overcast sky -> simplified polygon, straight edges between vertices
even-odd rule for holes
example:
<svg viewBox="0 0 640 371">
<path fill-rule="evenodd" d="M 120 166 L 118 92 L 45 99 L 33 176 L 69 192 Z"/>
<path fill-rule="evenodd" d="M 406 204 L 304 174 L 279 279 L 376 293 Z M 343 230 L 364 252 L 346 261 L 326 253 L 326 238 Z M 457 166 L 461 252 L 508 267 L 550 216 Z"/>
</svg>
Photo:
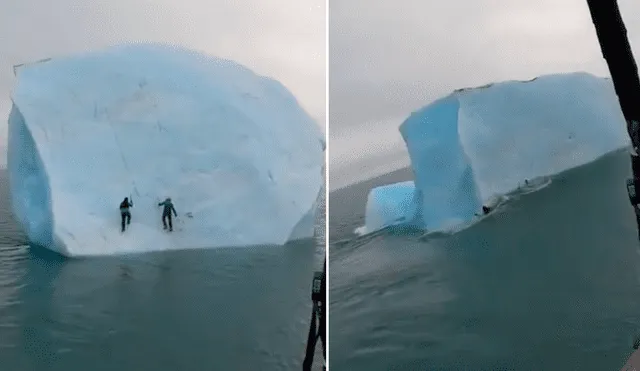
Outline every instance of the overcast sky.
<svg viewBox="0 0 640 371">
<path fill-rule="evenodd" d="M 330 183 L 332 189 L 366 177 L 408 164 L 405 147 L 396 128 L 411 112 L 459 88 L 478 86 L 492 81 L 529 79 L 543 74 L 563 72 L 584 71 L 607 77 L 608 71 L 600 50 L 586 0 L 458 0 L 436 1 L 410 0 L 334 0 L 329 6 L 330 112 Z M 640 2 L 636 0 L 618 0 L 637 61 L 640 54 Z"/>
<path fill-rule="evenodd" d="M 275 78 L 286 86 L 324 130 L 325 118 L 326 13 L 325 0 L 254 0 L 236 1 L 198 0 L 61 0 L 53 1 L 31 0 L 0 0 L 0 120 L 0 151 L 6 143 L 6 119 L 10 104 L 7 99 L 14 80 L 12 65 L 43 58 L 99 48 L 129 40 L 175 43 L 242 63 L 257 73 Z"/>
</svg>

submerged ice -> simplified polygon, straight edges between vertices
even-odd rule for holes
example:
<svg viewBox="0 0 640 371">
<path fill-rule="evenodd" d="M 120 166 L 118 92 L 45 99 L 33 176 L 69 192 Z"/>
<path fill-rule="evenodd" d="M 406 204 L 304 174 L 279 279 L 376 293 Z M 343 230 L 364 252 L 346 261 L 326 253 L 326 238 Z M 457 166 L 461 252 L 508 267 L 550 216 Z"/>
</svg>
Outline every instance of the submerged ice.
<svg viewBox="0 0 640 371">
<path fill-rule="evenodd" d="M 285 243 L 291 240 L 312 237 L 317 198 L 322 186 L 323 144 L 320 130 L 287 89 L 274 80 L 257 75 L 236 63 L 177 48 L 159 45 L 129 45 L 25 66 L 19 70 L 17 84 L 12 94 L 13 104 L 9 119 L 8 165 L 13 210 L 32 243 L 72 256 L 127 253 L 156 250 Z M 159 202 L 170 196 L 178 213 L 173 234 L 163 231 Z M 131 223 L 125 233 L 121 233 L 119 203 L 127 196 L 132 196 Z"/>
<path fill-rule="evenodd" d="M 400 131 L 408 150 L 415 179 L 415 205 L 409 205 L 405 211 L 397 211 L 406 204 L 407 195 L 387 192 L 388 198 L 381 200 L 380 190 L 373 189 L 366 210 L 375 210 L 381 216 L 376 218 L 367 216 L 367 220 L 377 220 L 386 215 L 400 215 L 416 212 L 414 219 L 426 230 L 442 230 L 458 224 L 468 222 L 481 212 L 484 204 L 516 189 L 527 179 L 541 179 L 590 162 L 610 152 L 627 146 L 629 141 L 623 116 L 611 81 L 585 73 L 574 73 L 543 76 L 528 82 L 509 81 L 478 88 L 459 90 L 415 112 L 401 124 Z M 378 227 L 377 221 L 366 228 L 369 232 Z"/>
</svg>

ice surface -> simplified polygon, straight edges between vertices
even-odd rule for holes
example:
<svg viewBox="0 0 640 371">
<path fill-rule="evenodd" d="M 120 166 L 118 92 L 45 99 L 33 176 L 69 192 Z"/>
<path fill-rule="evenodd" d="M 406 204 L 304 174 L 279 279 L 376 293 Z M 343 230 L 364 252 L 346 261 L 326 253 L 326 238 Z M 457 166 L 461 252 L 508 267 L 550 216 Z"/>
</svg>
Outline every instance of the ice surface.
<svg viewBox="0 0 640 371">
<path fill-rule="evenodd" d="M 286 88 L 276 81 L 257 75 L 236 63 L 169 46 L 140 44 L 123 46 L 22 67 L 12 96 L 14 104 L 9 117 L 8 166 L 14 212 L 32 242 L 70 256 L 113 254 L 157 250 L 285 243 L 292 239 L 312 237 L 316 200 L 322 185 L 323 143 L 321 131 Z M 161 210 L 156 204 L 169 195 L 172 199 L 179 216 L 174 222 L 174 234 L 162 231 Z M 130 228 L 121 235 L 119 205 L 123 198 L 132 195 L 134 203 Z"/>
<path fill-rule="evenodd" d="M 417 207 L 418 203 L 414 200 L 415 194 L 415 188 L 413 180 L 399 183 L 377 187 L 370 190 L 366 206 L 365 221 L 365 228 L 359 230 L 359 234 L 370 233 L 388 226 L 403 224 L 404 225 L 411 224 L 416 217 Z"/>
<path fill-rule="evenodd" d="M 610 152 L 627 146 L 629 141 L 624 120 L 611 81 L 585 73 L 546 75 L 528 82 L 505 82 L 474 89 L 460 90 L 427 106 L 411 115 L 399 128 L 406 143 L 414 172 L 422 227 L 429 230 L 444 229 L 456 224 L 470 221 L 486 202 L 517 189 L 525 180 L 548 176 L 588 163 Z"/>
<path fill-rule="evenodd" d="M 0 122 L 0 169 L 6 168 L 7 152 L 7 145 L 8 127 L 6 122 Z M 0 99 L 0 117 L 7 118 L 9 114 L 11 108 L 11 104 L 10 100 Z"/>
</svg>

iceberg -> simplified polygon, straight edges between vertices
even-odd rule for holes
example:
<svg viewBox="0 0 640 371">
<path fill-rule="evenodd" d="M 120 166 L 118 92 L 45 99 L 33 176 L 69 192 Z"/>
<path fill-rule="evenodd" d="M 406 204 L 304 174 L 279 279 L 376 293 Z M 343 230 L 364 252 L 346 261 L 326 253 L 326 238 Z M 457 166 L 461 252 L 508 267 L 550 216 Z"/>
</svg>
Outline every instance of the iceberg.
<svg viewBox="0 0 640 371">
<path fill-rule="evenodd" d="M 589 163 L 608 153 L 628 146 L 630 142 L 626 129 L 626 125 L 611 80 L 580 72 L 576 73 L 547 75 L 528 81 L 508 81 L 471 89 L 461 89 L 413 113 L 401 124 L 399 129 L 407 148 L 415 178 L 415 205 L 406 206 L 406 195 L 399 199 L 391 194 L 387 200 L 379 200 L 385 194 L 378 194 L 371 209 L 384 204 L 387 211 L 377 213 L 399 215 L 419 210 L 417 218 L 421 228 L 429 230 L 443 230 L 473 220 L 484 205 L 519 188 L 526 180 L 543 179 L 575 167 Z M 367 231 L 379 226 L 376 220 Z M 404 204 L 406 211 L 398 210 Z"/>
<path fill-rule="evenodd" d="M 133 44 L 22 66 L 18 71 L 8 123 L 7 165 L 13 211 L 32 244 L 48 248 L 67 256 L 111 255 L 159 250 L 266 245 L 281 245 L 296 239 L 313 238 L 317 200 L 323 186 L 324 142 L 321 130 L 287 89 L 277 81 L 256 74 L 239 64 L 181 48 L 156 44 Z M 178 212 L 172 234 L 163 230 L 159 202 L 170 196 Z M 133 201 L 131 225 L 121 234 L 119 204 L 128 195 Z"/>
<path fill-rule="evenodd" d="M 365 215 L 365 228 L 359 230 L 358 234 L 364 234 L 371 233 L 384 228 L 396 225 L 408 225 L 413 224 L 417 216 L 417 203 L 415 199 L 415 186 L 413 181 L 407 181 L 378 187 L 376 187 L 370 190 L 367 201 Z"/>
</svg>

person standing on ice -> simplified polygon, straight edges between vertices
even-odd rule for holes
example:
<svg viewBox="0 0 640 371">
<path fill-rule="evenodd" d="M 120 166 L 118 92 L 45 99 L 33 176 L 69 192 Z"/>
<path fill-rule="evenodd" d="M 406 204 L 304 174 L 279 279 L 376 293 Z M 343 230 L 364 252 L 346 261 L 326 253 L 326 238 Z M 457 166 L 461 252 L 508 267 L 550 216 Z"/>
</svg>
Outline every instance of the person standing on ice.
<svg viewBox="0 0 640 371">
<path fill-rule="evenodd" d="M 169 232 L 173 230 L 172 225 L 172 221 L 171 212 L 173 211 L 174 214 L 177 218 L 177 213 L 173 205 L 170 197 L 168 197 L 165 201 L 158 204 L 158 206 L 163 206 L 162 222 L 165 230 L 167 229 L 167 222 L 166 220 L 168 219 L 169 228 Z"/>
<path fill-rule="evenodd" d="M 120 205 L 121 219 L 121 231 L 124 232 L 125 230 L 125 218 L 126 220 L 126 225 L 129 225 L 131 220 L 131 214 L 129 210 L 129 208 L 133 206 L 133 204 L 132 200 L 130 201 L 128 197 L 125 197 L 123 201 L 122 201 Z"/>
</svg>

